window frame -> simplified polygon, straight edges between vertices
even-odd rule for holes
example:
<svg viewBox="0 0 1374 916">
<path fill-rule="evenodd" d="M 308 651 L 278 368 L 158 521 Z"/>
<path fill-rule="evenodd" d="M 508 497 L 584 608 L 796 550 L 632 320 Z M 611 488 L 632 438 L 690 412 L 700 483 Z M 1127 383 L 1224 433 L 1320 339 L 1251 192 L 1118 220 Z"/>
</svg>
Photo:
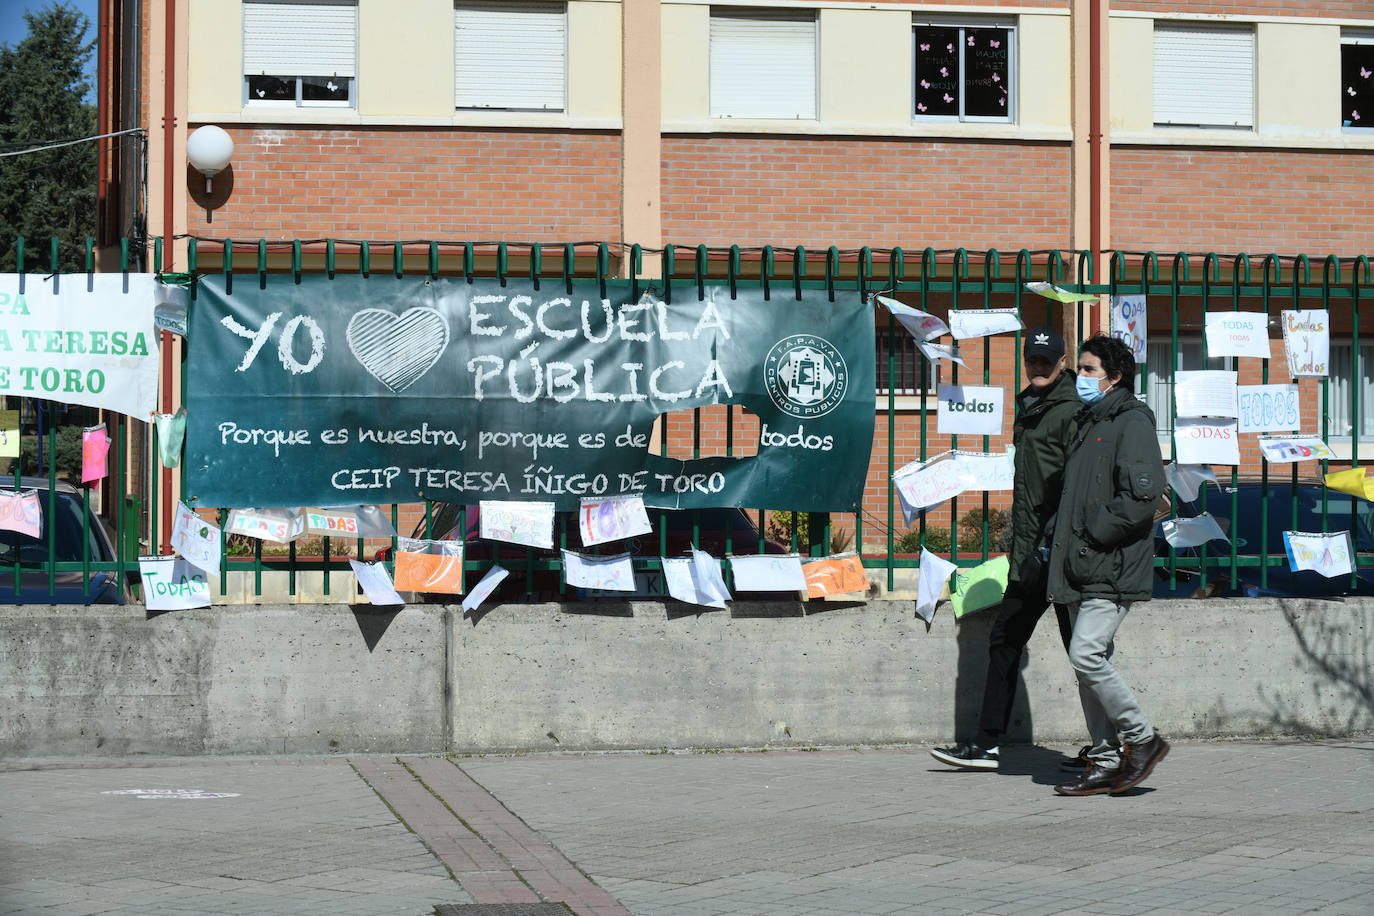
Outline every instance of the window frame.
<svg viewBox="0 0 1374 916">
<path fill-rule="evenodd" d="M 453 46 L 454 52 L 453 107 L 456 112 L 504 112 L 550 114 L 567 114 L 569 99 L 569 28 L 568 3 L 564 0 L 527 0 L 515 3 L 502 3 L 489 0 L 456 0 L 453 4 Z M 560 24 L 562 44 L 558 93 L 560 97 L 558 107 L 510 104 L 521 101 L 512 94 L 497 98 L 497 104 L 461 104 L 460 75 L 463 59 L 459 34 L 460 24 L 458 20 L 462 9 L 506 14 L 517 18 L 522 15 L 545 16 L 554 13 L 562 20 Z"/>
<path fill-rule="evenodd" d="M 911 50 L 912 56 L 910 116 L 915 123 L 1017 124 L 1019 116 L 1019 76 L 1018 17 L 991 16 L 983 17 L 934 17 L 913 13 L 911 27 Z M 966 29 L 1003 29 L 1007 31 L 1006 93 L 1007 103 L 1005 116 L 969 115 L 964 111 L 967 94 L 962 90 L 965 71 Z M 959 69 L 957 80 L 961 88 L 958 99 L 960 111 L 957 115 L 931 114 L 920 111 L 918 93 L 920 41 L 917 31 L 920 27 L 951 29 L 958 29 Z"/>
<path fill-rule="evenodd" d="M 1344 76 L 1346 47 L 1369 47 L 1368 55 L 1371 63 L 1369 69 L 1371 76 L 1363 78 L 1367 83 L 1365 96 L 1368 109 L 1367 113 L 1360 115 L 1361 125 L 1352 124 L 1345 119 L 1346 107 L 1346 96 L 1352 86 L 1342 79 L 1338 88 L 1341 98 L 1342 113 L 1340 126 L 1342 131 L 1364 135 L 1374 133 L 1374 29 L 1352 29 L 1342 28 L 1340 40 L 1340 71 Z"/>
<path fill-rule="evenodd" d="M 1374 344 L 1364 343 L 1359 344 L 1359 366 L 1362 379 L 1360 386 L 1360 421 L 1358 430 L 1352 421 L 1350 406 L 1350 386 L 1354 385 L 1353 360 L 1356 345 L 1352 342 L 1332 340 L 1330 344 L 1330 364 L 1328 378 L 1328 399 L 1326 407 L 1330 415 L 1328 441 L 1349 442 L 1357 437 L 1361 442 L 1374 439 Z M 1317 420 L 1317 432 L 1321 431 L 1319 414 Z"/>
<path fill-rule="evenodd" d="M 358 0 L 242 0 L 243 14 L 241 21 L 241 95 L 243 107 L 286 109 L 319 108 L 352 109 L 357 107 L 358 55 L 359 30 L 358 13 Z M 352 72 L 344 77 L 335 73 L 269 73 L 265 71 L 253 74 L 248 73 L 247 61 L 249 42 L 248 9 L 254 6 L 325 6 L 345 8 L 352 10 L 353 58 Z M 333 100 L 304 99 L 304 84 L 308 79 L 343 79 L 347 81 L 347 99 Z M 293 99 L 261 99 L 252 97 L 250 80 L 262 77 L 269 77 L 294 84 Z"/>
<path fill-rule="evenodd" d="M 770 7 L 712 7 L 709 12 L 707 63 L 707 101 L 709 118 L 722 121 L 737 120 L 816 121 L 820 119 L 820 18 L 817 10 Z M 724 62 L 718 64 L 717 54 L 726 50 L 719 48 L 716 37 L 716 20 L 749 20 L 759 23 L 808 23 L 808 17 L 811 33 L 811 46 L 809 102 L 809 114 L 801 110 L 794 114 L 756 112 L 732 113 L 724 111 L 732 104 L 737 104 L 722 86 Z M 747 94 L 744 90 L 734 89 L 735 94 Z"/>
</svg>

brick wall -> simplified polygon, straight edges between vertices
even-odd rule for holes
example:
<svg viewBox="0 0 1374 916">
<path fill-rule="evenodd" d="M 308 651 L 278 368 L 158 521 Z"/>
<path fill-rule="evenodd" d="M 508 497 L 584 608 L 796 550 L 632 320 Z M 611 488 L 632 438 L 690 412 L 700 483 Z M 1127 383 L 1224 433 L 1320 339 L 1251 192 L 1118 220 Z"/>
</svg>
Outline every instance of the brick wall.
<svg viewBox="0 0 1374 916">
<path fill-rule="evenodd" d="M 1124 0 L 1112 4 L 1113 11 L 1147 11 L 1157 13 L 1163 18 L 1199 14 L 1238 17 L 1267 17 L 1286 16 L 1311 18 L 1318 17 L 1335 20 L 1368 20 L 1372 17 L 1368 0 L 1340 0 L 1323 3 L 1317 8 L 1297 0 L 1251 0 L 1245 3 L 1229 2 L 1222 0 L 1192 0 L 1184 6 L 1168 0 Z"/>
</svg>

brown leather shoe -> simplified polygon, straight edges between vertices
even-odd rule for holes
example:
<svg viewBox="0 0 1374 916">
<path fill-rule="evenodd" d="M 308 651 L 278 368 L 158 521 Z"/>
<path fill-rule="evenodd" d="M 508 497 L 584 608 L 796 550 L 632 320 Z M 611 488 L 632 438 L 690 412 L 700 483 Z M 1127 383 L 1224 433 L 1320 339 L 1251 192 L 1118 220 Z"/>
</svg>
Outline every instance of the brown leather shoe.
<svg viewBox="0 0 1374 916">
<path fill-rule="evenodd" d="M 1118 777 L 1118 769 L 1105 769 L 1090 761 L 1080 778 L 1075 782 L 1054 786 L 1054 791 L 1058 794 L 1066 796 L 1080 796 L 1100 794 L 1106 794 L 1112 791 Z"/>
<path fill-rule="evenodd" d="M 1148 777 L 1160 760 L 1164 759 L 1170 748 L 1169 744 L 1157 732 L 1150 740 L 1139 744 L 1123 744 L 1122 762 L 1116 780 L 1110 789 L 1110 794 L 1120 794 L 1138 785 Z"/>
</svg>

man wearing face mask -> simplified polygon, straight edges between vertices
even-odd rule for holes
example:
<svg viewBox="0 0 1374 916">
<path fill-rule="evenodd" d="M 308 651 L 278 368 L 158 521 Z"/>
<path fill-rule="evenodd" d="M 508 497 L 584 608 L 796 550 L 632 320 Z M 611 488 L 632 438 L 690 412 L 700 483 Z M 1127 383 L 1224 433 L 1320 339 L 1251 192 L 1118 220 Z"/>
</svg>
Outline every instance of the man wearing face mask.
<svg viewBox="0 0 1374 916">
<path fill-rule="evenodd" d="M 988 664 L 977 736 L 972 742 L 930 750 L 933 757 L 945 764 L 965 769 L 998 770 L 1001 739 L 1008 726 L 1016 694 L 1021 658 L 1037 624 L 1047 608 L 1046 587 L 1048 568 L 1039 553 L 1062 488 L 1065 452 L 1074 432 L 1074 416 L 1083 405 L 1076 392 L 1073 373 L 1066 369 L 1064 338 L 1048 326 L 1027 331 L 1023 353 L 1028 385 L 1017 397 L 1017 411 L 1013 430 L 1014 454 L 1014 478 L 1008 582 L 990 638 Z M 1056 604 L 1062 641 L 1068 647 L 1070 629 L 1066 607 Z"/>
<path fill-rule="evenodd" d="M 1060 795 L 1120 794 L 1144 781 L 1168 752 L 1169 744 L 1156 732 L 1111 661 L 1116 632 L 1133 604 L 1151 597 L 1153 574 L 1153 524 L 1155 504 L 1163 492 L 1163 469 L 1152 412 L 1134 396 L 1135 363 L 1130 348 L 1118 339 L 1097 335 L 1080 346 L 1077 390 L 1085 405 L 1078 417 L 1079 429 L 1069 450 L 1049 562 L 1049 595 L 1054 602 L 1067 604 L 1073 625 L 1069 651 L 1092 744 L 1087 753 L 1088 765 L 1080 779 L 1054 788 Z"/>
</svg>

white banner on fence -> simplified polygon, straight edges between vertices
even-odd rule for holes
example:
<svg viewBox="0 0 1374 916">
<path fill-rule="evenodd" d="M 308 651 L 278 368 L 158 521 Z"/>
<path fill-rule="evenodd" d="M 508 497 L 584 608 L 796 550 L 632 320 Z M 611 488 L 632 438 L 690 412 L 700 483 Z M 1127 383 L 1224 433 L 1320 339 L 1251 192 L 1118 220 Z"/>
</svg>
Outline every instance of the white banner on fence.
<svg viewBox="0 0 1374 916">
<path fill-rule="evenodd" d="M 1138 369 L 1146 364 L 1147 336 L 1147 313 L 1146 296 L 1142 295 L 1112 296 L 1110 323 L 1111 336 L 1123 341 L 1131 350 Z"/>
<path fill-rule="evenodd" d="M 1328 310 L 1286 310 L 1281 312 L 1281 323 L 1285 345 L 1286 357 L 1290 373 L 1294 378 L 1309 377 L 1325 378 L 1330 373 L 1329 314 Z"/>
<path fill-rule="evenodd" d="M 146 608 L 150 610 L 174 610 L 211 606 L 211 598 L 207 574 L 180 556 L 146 556 L 138 558 L 142 586 Z"/>
<path fill-rule="evenodd" d="M 1328 445 L 1318 435 L 1300 435 L 1296 436 L 1272 437 L 1260 436 L 1257 441 L 1263 455 L 1270 463 L 1291 463 L 1309 460 L 1330 459 L 1336 457 Z"/>
<path fill-rule="evenodd" d="M 1234 418 L 1238 415 L 1237 392 L 1237 372 L 1228 370 L 1195 370 L 1191 371 L 1178 371 L 1175 376 L 1176 417 L 1221 417 Z"/>
<path fill-rule="evenodd" d="M 1238 407 L 1239 433 L 1260 432 L 1291 431 L 1301 429 L 1301 415 L 1299 397 L 1299 386 L 1295 384 L 1238 385 Z"/>
<path fill-rule="evenodd" d="M 0 354 L 0 395 L 25 396 L 112 410 L 145 421 L 157 410 L 159 361 L 158 338 L 153 322 L 154 278 L 149 274 L 82 274 L 49 276 L 0 274 Z"/>
<path fill-rule="evenodd" d="M 1207 352 L 1210 357 L 1235 356 L 1254 357 L 1269 359 L 1270 347 L 1267 327 L 1268 317 L 1266 313 L 1236 311 L 1232 312 L 1210 312 L 1205 317 L 1205 328 Z"/>
<path fill-rule="evenodd" d="M 805 591 L 807 586 L 799 554 L 764 554 L 754 555 L 728 556 L 736 591 Z"/>
<path fill-rule="evenodd" d="M 999 387 L 971 386 L 948 386 L 942 385 L 938 387 L 937 432 L 943 434 L 1000 435 L 1003 424 L 1004 402 L 1004 390 Z"/>
<path fill-rule="evenodd" d="M 1177 418 L 1175 430 L 1176 461 L 1181 464 L 1208 464 L 1239 465 L 1239 439 L 1235 420 L 1191 418 Z"/>
<path fill-rule="evenodd" d="M 949 326 L 951 335 L 958 340 L 992 335 L 1020 330 L 1024 327 L 1015 308 L 1004 309 L 968 310 L 951 310 L 949 314 Z"/>
</svg>

